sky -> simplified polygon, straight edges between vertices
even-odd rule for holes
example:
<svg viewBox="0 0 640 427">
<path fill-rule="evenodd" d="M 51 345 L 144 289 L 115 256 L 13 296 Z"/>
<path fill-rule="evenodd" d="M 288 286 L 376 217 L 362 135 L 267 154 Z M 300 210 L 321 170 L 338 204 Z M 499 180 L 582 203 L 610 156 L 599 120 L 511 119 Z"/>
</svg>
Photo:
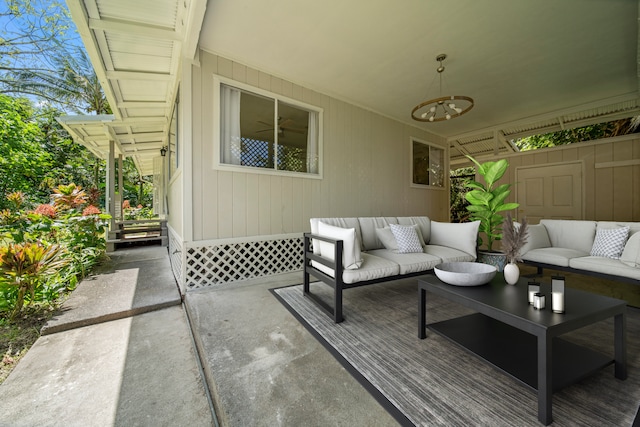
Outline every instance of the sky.
<svg viewBox="0 0 640 427">
<path fill-rule="evenodd" d="M 84 46 L 65 4 L 48 0 L 0 0 L 0 38 L 6 42 L 0 44 L 0 92 L 7 93 L 6 80 L 9 74 L 16 70 L 51 70 L 56 68 L 54 60 L 62 55 L 77 55 L 78 49 L 84 50 Z M 27 96 L 37 105 L 42 103 L 37 97 Z M 17 14 L 12 9 L 13 5 L 17 5 Z"/>
</svg>

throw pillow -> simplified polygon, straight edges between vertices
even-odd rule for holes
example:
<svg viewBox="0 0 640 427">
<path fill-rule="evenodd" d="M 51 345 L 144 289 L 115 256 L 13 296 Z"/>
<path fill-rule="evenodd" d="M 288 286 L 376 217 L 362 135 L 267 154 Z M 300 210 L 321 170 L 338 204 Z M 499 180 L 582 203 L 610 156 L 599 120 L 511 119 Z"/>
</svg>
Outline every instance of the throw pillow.
<svg viewBox="0 0 640 427">
<path fill-rule="evenodd" d="M 640 232 L 636 232 L 630 236 L 625 246 L 620 259 L 623 263 L 629 266 L 636 268 L 640 268 Z"/>
<path fill-rule="evenodd" d="M 475 257 L 476 255 L 478 232 L 480 221 L 476 221 L 465 223 L 447 223 L 431 221 L 431 237 L 429 244 L 448 247 L 462 251 Z"/>
<path fill-rule="evenodd" d="M 386 249 L 391 250 L 397 250 L 398 247 L 395 236 L 393 234 L 390 228 L 388 226 L 383 228 L 377 228 L 375 229 L 377 237 Z"/>
<path fill-rule="evenodd" d="M 420 242 L 417 230 L 414 226 L 405 226 L 393 224 L 390 224 L 390 228 L 396 240 L 398 248 L 398 253 L 414 253 L 423 252 L 423 248 Z"/>
<path fill-rule="evenodd" d="M 619 259 L 623 251 L 629 232 L 629 227 L 622 227 L 618 228 L 604 229 L 602 228 L 597 230 L 596 235 L 590 255 L 595 256 L 606 257 L 614 259 Z"/>
<path fill-rule="evenodd" d="M 391 250 L 398 250 L 398 245 L 396 239 L 389 226 L 382 228 L 377 228 L 375 229 L 377 237 L 386 249 Z M 424 246 L 425 244 L 419 225 L 415 224 L 410 226 L 416 229 L 421 246 Z"/>
<path fill-rule="evenodd" d="M 354 227 L 348 229 L 329 225 L 319 221 L 318 226 L 318 234 L 324 236 L 343 241 L 343 267 L 346 269 L 356 269 L 360 267 L 363 261 L 361 256 L 360 245 L 356 236 Z M 320 245 L 320 255 L 325 258 L 335 261 L 335 245 L 329 242 L 319 241 Z"/>
<path fill-rule="evenodd" d="M 551 247 L 551 243 L 548 234 L 547 230 L 544 225 L 540 224 L 534 224 L 536 225 L 529 224 L 527 228 L 528 233 L 527 237 L 527 241 L 520 250 L 520 254 L 523 255 L 531 250 L 535 249 Z"/>
</svg>

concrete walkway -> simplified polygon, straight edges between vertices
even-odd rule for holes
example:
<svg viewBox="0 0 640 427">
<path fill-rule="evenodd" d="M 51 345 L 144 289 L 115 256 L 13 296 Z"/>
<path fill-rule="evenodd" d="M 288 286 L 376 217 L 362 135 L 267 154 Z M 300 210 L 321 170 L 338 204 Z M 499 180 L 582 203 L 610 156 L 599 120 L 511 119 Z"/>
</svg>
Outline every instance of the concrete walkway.
<svg viewBox="0 0 640 427">
<path fill-rule="evenodd" d="M 171 272 L 166 247 L 155 246 L 122 250 L 110 254 L 111 260 L 99 268 L 92 277 L 82 281 L 63 306 L 62 313 L 47 324 L 40 337 L 0 388 L 0 426 L 215 426 L 188 322 L 175 280 Z"/>
<path fill-rule="evenodd" d="M 47 324 L 41 336 L 0 388 L 0 426 L 189 426 L 394 426 L 399 425 L 388 413 L 288 311 L 270 292 L 270 288 L 301 282 L 300 272 L 187 292 L 182 303 L 176 282 L 171 272 L 167 249 L 158 246 L 126 249 L 110 253 L 111 260 L 80 284 L 63 306 L 62 313 Z"/>
</svg>

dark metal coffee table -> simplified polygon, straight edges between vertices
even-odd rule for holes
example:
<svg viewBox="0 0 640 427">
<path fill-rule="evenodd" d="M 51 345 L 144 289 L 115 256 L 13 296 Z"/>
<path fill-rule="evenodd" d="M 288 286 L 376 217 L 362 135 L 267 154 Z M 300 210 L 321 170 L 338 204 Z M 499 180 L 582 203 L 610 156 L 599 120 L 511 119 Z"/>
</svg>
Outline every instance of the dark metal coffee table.
<svg viewBox="0 0 640 427">
<path fill-rule="evenodd" d="M 427 325 L 433 330 L 464 347 L 504 372 L 538 392 L 538 419 L 545 425 L 552 423 L 552 392 L 576 382 L 615 362 L 615 377 L 623 380 L 627 378 L 626 359 L 626 302 L 565 287 L 565 314 L 553 313 L 548 305 L 544 310 L 537 310 L 528 304 L 528 291 L 527 280 L 523 278 L 514 286 L 506 284 L 499 272 L 489 284 L 473 287 L 462 287 L 445 284 L 432 274 L 419 278 L 419 338 L 424 339 L 426 335 L 426 305 L 427 291 L 474 310 L 477 313 Z M 614 359 L 603 354 L 560 338 L 564 334 L 605 319 L 614 316 Z M 551 285 L 542 283 L 542 290 L 547 293 Z"/>
</svg>

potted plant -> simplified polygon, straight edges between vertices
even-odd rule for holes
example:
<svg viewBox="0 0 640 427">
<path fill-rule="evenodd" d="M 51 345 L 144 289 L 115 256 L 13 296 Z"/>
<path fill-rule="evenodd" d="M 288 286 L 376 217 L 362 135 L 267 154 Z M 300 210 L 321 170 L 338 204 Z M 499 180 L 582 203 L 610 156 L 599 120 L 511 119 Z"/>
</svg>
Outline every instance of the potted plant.
<svg viewBox="0 0 640 427">
<path fill-rule="evenodd" d="M 498 271 L 502 271 L 507 259 L 502 252 L 493 252 L 493 243 L 502 239 L 502 226 L 504 219 L 500 212 L 516 209 L 520 204 L 512 202 L 505 202 L 511 191 L 511 184 L 496 185 L 498 181 L 502 178 L 509 165 L 506 159 L 485 162 L 481 164 L 471 156 L 467 156 L 477 167 L 477 173 L 484 179 L 484 184 L 474 180 L 468 180 L 464 186 L 469 189 L 465 197 L 470 204 L 467 209 L 470 213 L 470 221 L 480 220 L 478 243 L 480 249 L 484 243 L 481 233 L 487 238 L 486 246 L 487 252 L 478 251 L 478 257 L 480 262 L 488 263 L 497 267 Z"/>
<path fill-rule="evenodd" d="M 506 282 L 512 285 L 518 282 L 519 276 L 519 269 L 516 263 L 518 261 L 522 261 L 520 252 L 522 248 L 527 241 L 528 229 L 526 217 L 522 219 L 521 224 L 518 225 L 513 222 L 510 212 L 507 216 L 503 223 L 502 232 L 502 250 L 506 257 L 507 263 L 504 268 L 504 275 Z"/>
</svg>

